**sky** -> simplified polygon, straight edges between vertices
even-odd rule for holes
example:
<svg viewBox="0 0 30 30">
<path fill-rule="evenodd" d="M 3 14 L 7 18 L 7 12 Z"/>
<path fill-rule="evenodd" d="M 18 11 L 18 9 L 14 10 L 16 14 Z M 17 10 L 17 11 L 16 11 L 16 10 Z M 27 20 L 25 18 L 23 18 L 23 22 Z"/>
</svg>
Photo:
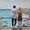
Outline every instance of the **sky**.
<svg viewBox="0 0 30 30">
<path fill-rule="evenodd" d="M 0 0 L 0 9 L 10 9 L 14 6 L 12 5 L 16 5 L 17 9 L 18 7 L 29 8 L 30 8 L 30 0 Z"/>
</svg>

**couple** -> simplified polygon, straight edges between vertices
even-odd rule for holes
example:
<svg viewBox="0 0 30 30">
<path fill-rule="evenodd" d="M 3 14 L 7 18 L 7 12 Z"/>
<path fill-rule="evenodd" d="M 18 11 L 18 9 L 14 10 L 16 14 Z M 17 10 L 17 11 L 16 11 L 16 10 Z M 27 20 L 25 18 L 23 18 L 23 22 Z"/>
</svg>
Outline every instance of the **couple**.
<svg viewBox="0 0 30 30">
<path fill-rule="evenodd" d="M 13 13 L 12 18 L 12 28 L 13 26 L 12 30 L 14 30 L 14 26 L 16 25 L 16 19 L 17 15 L 15 14 L 18 14 L 18 22 L 19 30 L 21 28 L 22 18 L 21 8 L 18 9 L 20 9 L 19 13 L 17 10 L 15 5 L 14 4 L 12 11 L 12 15 Z"/>
</svg>

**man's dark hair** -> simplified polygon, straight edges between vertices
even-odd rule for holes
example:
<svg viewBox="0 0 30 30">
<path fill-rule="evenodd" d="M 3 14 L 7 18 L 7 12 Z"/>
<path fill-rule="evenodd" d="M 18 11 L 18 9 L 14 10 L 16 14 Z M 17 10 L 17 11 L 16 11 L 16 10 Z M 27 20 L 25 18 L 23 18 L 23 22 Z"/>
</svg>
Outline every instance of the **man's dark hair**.
<svg viewBox="0 0 30 30">
<path fill-rule="evenodd" d="M 14 8 L 16 8 L 15 4 L 13 7 Z"/>
</svg>

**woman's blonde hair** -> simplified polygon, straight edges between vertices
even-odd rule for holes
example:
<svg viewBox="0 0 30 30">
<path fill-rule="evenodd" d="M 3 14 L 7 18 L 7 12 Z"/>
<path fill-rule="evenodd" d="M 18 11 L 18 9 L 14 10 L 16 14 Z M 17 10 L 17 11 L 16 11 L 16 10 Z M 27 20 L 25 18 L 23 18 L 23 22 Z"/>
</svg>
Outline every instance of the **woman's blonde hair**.
<svg viewBox="0 0 30 30">
<path fill-rule="evenodd" d="M 24 9 L 20 7 L 19 8 L 19 12 L 22 13 L 24 12 Z"/>
<path fill-rule="evenodd" d="M 19 7 L 18 11 L 19 9 L 19 13 L 23 14 L 24 13 L 24 9 L 20 7 Z"/>
</svg>

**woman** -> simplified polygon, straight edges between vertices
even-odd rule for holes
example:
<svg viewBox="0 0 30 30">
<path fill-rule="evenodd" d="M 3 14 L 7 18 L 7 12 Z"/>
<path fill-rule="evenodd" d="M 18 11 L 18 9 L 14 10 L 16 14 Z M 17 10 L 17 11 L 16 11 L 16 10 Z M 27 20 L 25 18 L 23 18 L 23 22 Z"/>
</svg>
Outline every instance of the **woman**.
<svg viewBox="0 0 30 30">
<path fill-rule="evenodd" d="M 21 28 L 22 20 L 22 16 L 21 15 L 23 14 L 19 13 L 18 18 L 18 22 L 19 30 Z"/>
<path fill-rule="evenodd" d="M 18 17 L 18 22 L 19 30 L 22 30 L 21 26 L 22 24 L 22 12 L 23 12 L 21 8 L 19 8 Z"/>
</svg>

